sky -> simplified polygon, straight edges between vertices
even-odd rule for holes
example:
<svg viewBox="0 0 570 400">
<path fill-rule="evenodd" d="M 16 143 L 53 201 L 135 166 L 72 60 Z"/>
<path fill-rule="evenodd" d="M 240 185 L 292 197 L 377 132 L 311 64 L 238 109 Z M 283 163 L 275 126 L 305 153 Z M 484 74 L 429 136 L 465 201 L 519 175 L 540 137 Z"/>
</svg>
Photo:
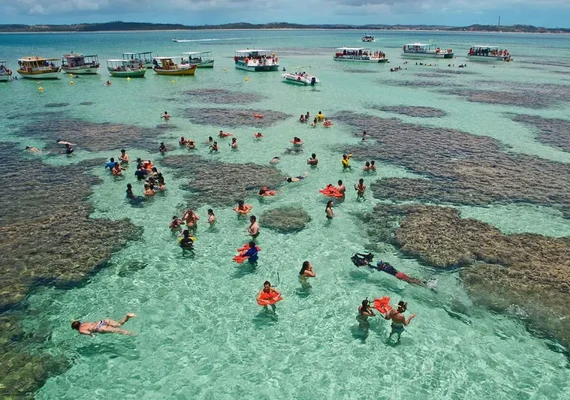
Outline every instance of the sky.
<svg viewBox="0 0 570 400">
<path fill-rule="evenodd" d="M 570 0 L 272 0 L 63 0 L 0 0 L 0 24 L 66 24 L 117 21 L 169 23 L 181 23 L 187 25 L 220 24 L 234 22 L 247 22 L 256 23 L 279 22 L 326 24 L 344 23 L 349 24 L 403 24 L 464 26 L 474 24 L 495 25 L 500 15 L 502 25 L 525 24 L 548 27 L 570 28 Z"/>
</svg>

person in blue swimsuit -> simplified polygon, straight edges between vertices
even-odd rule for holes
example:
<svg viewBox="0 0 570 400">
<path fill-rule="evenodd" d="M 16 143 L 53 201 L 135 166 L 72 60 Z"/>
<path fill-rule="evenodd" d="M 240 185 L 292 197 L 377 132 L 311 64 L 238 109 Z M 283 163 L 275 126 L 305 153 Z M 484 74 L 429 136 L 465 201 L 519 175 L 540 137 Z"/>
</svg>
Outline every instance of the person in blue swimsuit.
<svg viewBox="0 0 570 400">
<path fill-rule="evenodd" d="M 72 329 L 78 330 L 80 334 L 93 336 L 94 333 L 113 333 L 127 335 L 134 335 L 134 333 L 119 328 L 130 319 L 136 317 L 136 314 L 132 313 L 128 313 L 122 320 L 118 321 L 107 319 L 100 320 L 99 322 L 82 322 L 78 320 L 73 321 L 71 325 Z"/>
<path fill-rule="evenodd" d="M 249 244 L 249 248 L 242 256 L 242 257 L 247 259 L 249 264 L 256 264 L 256 263 L 258 259 L 258 250 L 254 241 L 250 241 Z"/>
</svg>

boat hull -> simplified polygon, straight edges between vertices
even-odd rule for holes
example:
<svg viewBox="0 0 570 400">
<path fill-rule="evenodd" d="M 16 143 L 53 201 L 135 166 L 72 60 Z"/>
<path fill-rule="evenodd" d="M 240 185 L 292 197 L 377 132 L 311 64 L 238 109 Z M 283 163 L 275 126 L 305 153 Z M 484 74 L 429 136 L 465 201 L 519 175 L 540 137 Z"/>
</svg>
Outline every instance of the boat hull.
<svg viewBox="0 0 570 400">
<path fill-rule="evenodd" d="M 450 59 L 454 58 L 454 53 L 422 53 L 408 52 L 404 52 L 403 54 L 402 52 L 402 57 L 408 58 L 421 59 L 431 58 L 432 59 Z"/>
<path fill-rule="evenodd" d="M 197 64 L 197 68 L 214 68 L 214 60 L 210 61 L 207 61 L 200 63 Z"/>
<path fill-rule="evenodd" d="M 313 83 L 310 78 L 295 77 L 291 76 L 283 75 L 282 78 L 283 78 L 283 82 L 296 85 L 303 86 L 313 86 L 321 83 L 320 82 L 317 78 L 316 79 L 314 83 Z"/>
<path fill-rule="evenodd" d="M 155 68 L 154 71 L 157 75 L 176 76 L 191 76 L 195 75 L 195 73 L 197 66 L 194 65 L 190 68 L 164 70 L 166 69 Z"/>
<path fill-rule="evenodd" d="M 236 69 L 239 69 L 252 72 L 259 72 L 278 71 L 279 69 L 279 64 L 263 65 L 248 65 L 244 63 L 246 62 L 237 61 L 235 64 Z"/>
<path fill-rule="evenodd" d="M 131 71 L 115 71 L 111 69 L 107 68 L 111 76 L 116 77 L 121 77 L 128 78 L 126 77 L 133 78 L 141 78 L 145 76 L 146 70 L 147 69 L 143 69 Z"/>
<path fill-rule="evenodd" d="M 93 75 L 98 73 L 98 65 L 97 67 L 89 66 L 83 66 L 79 67 L 62 67 L 62 71 L 69 74 L 86 75 Z"/>
<path fill-rule="evenodd" d="M 12 73 L 8 73 L 10 74 L 4 74 L 0 75 L 0 82 L 4 82 L 9 81 L 12 79 Z"/>
<path fill-rule="evenodd" d="M 338 61 L 349 62 L 370 63 L 387 63 L 389 59 L 385 58 L 381 58 L 363 59 L 358 59 L 341 57 L 337 57 L 333 56 L 333 60 Z"/>
<path fill-rule="evenodd" d="M 508 55 L 507 57 L 501 56 L 485 56 L 469 55 L 468 53 L 467 58 L 471 61 L 482 62 L 486 62 L 490 63 L 495 62 L 509 62 L 513 60 Z"/>
<path fill-rule="evenodd" d="M 28 79 L 60 79 L 60 71 L 62 71 L 58 68 L 57 70 L 45 71 L 33 71 L 31 72 L 23 70 L 17 70 L 18 74 L 23 78 Z"/>
</svg>

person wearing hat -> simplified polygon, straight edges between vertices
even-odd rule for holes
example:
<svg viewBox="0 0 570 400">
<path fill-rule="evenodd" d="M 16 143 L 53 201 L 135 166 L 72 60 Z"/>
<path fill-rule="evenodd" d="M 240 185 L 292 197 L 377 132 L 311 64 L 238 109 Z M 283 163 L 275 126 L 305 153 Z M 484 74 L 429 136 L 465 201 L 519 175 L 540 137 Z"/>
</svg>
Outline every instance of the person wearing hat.
<svg viewBox="0 0 570 400">
<path fill-rule="evenodd" d="M 398 304 L 397 310 L 392 309 L 383 317 L 387 320 L 391 320 L 392 322 L 391 326 L 392 330 L 388 338 L 389 341 L 395 332 L 398 336 L 397 342 L 399 343 L 401 338 L 401 333 L 405 330 L 405 326 L 407 326 L 415 316 L 415 314 L 411 314 L 407 320 L 403 314 L 407 309 L 407 303 L 401 300 Z"/>
</svg>

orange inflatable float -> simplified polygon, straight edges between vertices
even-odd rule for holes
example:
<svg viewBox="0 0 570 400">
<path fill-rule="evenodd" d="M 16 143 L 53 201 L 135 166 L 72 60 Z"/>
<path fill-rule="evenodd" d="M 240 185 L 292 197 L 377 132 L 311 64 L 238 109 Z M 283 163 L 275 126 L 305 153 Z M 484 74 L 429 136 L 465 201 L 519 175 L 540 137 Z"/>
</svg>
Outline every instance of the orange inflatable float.
<svg viewBox="0 0 570 400">
<path fill-rule="evenodd" d="M 328 197 L 333 197 L 340 198 L 344 197 L 344 195 L 338 191 L 338 189 L 334 187 L 335 186 L 329 184 L 326 188 L 319 190 L 320 193 Z"/>
<path fill-rule="evenodd" d="M 256 113 L 252 115 L 254 116 L 254 117 L 259 119 L 263 118 L 263 115 L 261 114 Z"/>
<path fill-rule="evenodd" d="M 241 264 L 242 263 L 246 260 L 245 255 L 245 254 L 250 248 L 249 243 L 248 243 L 243 246 L 237 249 L 238 253 L 239 251 L 240 253 L 232 258 L 232 260 L 236 261 L 236 262 Z M 260 252 L 261 248 L 257 246 L 254 247 Z"/>
<path fill-rule="evenodd" d="M 281 294 L 279 294 L 272 292 L 266 293 L 268 292 L 262 292 L 259 296 L 257 300 L 258 305 L 262 306 L 271 305 L 272 305 L 282 300 L 283 300 Z"/>
<path fill-rule="evenodd" d="M 392 306 L 389 304 L 390 298 L 390 297 L 385 296 L 381 298 L 375 298 L 374 301 L 374 308 L 376 308 L 380 313 L 385 314 L 392 310 Z"/>
</svg>

